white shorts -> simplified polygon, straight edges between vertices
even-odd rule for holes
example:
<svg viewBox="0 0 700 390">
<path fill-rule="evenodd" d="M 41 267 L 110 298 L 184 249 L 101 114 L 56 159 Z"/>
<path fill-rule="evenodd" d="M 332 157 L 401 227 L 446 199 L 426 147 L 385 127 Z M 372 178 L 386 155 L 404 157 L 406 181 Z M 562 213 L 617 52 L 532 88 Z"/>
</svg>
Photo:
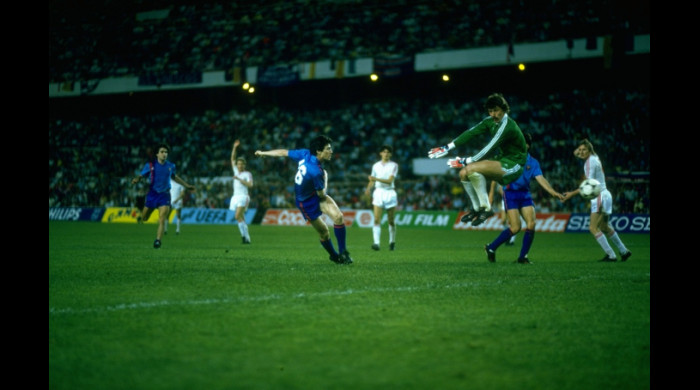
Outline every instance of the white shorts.
<svg viewBox="0 0 700 390">
<path fill-rule="evenodd" d="M 591 200 L 591 213 L 596 213 L 601 212 L 608 215 L 612 214 L 612 202 L 613 202 L 611 193 L 607 190 L 603 190 L 599 196 Z"/>
<path fill-rule="evenodd" d="M 229 210 L 236 211 L 237 208 L 242 207 L 247 208 L 249 204 L 249 199 L 250 199 L 248 195 L 233 195 L 231 199 Z"/>
<path fill-rule="evenodd" d="M 183 200 L 181 197 L 177 202 L 173 202 L 171 205 L 171 208 L 174 209 L 182 209 L 183 205 Z"/>
<path fill-rule="evenodd" d="M 392 189 L 375 188 L 373 192 L 372 199 L 372 203 L 374 206 L 381 207 L 387 209 L 396 207 L 398 203 L 396 190 Z"/>
</svg>

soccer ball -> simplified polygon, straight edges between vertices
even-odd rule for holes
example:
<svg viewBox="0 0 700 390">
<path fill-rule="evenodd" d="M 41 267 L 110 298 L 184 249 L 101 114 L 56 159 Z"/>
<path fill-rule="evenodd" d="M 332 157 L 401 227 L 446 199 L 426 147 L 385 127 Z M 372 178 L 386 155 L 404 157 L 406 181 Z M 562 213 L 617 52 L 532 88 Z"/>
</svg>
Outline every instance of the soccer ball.
<svg viewBox="0 0 700 390">
<path fill-rule="evenodd" d="M 594 179 L 586 179 L 579 185 L 580 194 L 583 198 L 587 200 L 591 200 L 595 198 L 600 194 L 602 190 L 600 182 Z"/>
</svg>

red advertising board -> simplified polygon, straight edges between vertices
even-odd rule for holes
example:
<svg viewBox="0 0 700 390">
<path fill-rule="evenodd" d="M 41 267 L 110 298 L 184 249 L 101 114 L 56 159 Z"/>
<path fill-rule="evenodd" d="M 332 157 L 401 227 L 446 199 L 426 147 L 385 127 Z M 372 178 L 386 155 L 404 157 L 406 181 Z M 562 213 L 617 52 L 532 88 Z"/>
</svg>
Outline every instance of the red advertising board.
<svg viewBox="0 0 700 390">
<path fill-rule="evenodd" d="M 562 233 L 566 231 L 566 227 L 569 220 L 570 214 L 566 213 L 537 213 L 535 230 L 539 232 L 558 232 Z M 500 215 L 495 215 L 485 221 L 483 224 L 473 228 L 470 223 L 465 223 L 461 222 L 461 217 L 466 213 L 460 212 L 454 224 L 453 228 L 457 230 L 503 230 L 504 226 L 499 216 Z M 521 224 L 522 228 L 525 228 L 525 221 L 521 219 Z"/>
<path fill-rule="evenodd" d="M 309 223 L 304 218 L 301 212 L 297 209 L 268 209 L 265 214 L 261 222 L 262 225 L 298 226 L 305 226 Z M 352 225 L 357 211 L 351 210 L 343 210 L 344 218 L 344 224 L 348 227 Z M 328 226 L 333 226 L 333 223 L 327 215 L 323 214 L 322 218 Z"/>
</svg>

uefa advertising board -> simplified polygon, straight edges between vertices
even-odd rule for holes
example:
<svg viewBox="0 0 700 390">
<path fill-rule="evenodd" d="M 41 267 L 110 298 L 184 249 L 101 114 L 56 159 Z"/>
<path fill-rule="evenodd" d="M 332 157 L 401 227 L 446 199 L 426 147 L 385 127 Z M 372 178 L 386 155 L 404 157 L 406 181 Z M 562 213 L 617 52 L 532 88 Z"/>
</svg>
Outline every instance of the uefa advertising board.
<svg viewBox="0 0 700 390">
<path fill-rule="evenodd" d="M 469 223 L 463 223 L 459 220 L 466 213 L 459 211 L 395 211 L 396 226 L 421 228 L 467 230 L 489 230 L 498 231 L 503 230 L 504 226 L 498 215 L 495 215 L 476 228 Z M 138 209 L 126 207 L 92 208 L 68 207 L 49 208 L 49 220 L 78 221 L 76 220 L 112 223 L 137 223 L 140 213 Z M 565 233 L 589 233 L 590 215 L 583 213 L 537 213 L 535 231 L 542 232 Z M 183 224 L 236 224 L 235 213 L 229 209 L 183 208 L 181 215 Z M 618 233 L 633 233 L 650 234 L 650 214 L 612 214 L 609 219 L 609 223 Z M 266 225 L 291 226 L 304 226 L 309 225 L 299 210 L 295 208 L 267 209 L 261 219 L 259 224 Z M 373 210 L 363 209 L 361 210 L 343 210 L 345 225 L 363 228 L 371 228 L 374 224 Z M 257 209 L 248 209 L 245 214 L 245 221 L 253 225 Z M 154 212 L 146 223 L 156 223 L 158 219 L 157 212 Z M 387 225 L 387 213 L 382 211 L 381 225 Z M 324 214 L 322 218 L 327 225 L 332 226 L 333 222 Z M 525 224 L 521 218 L 523 229 Z M 175 217 L 171 214 L 170 221 Z"/>
</svg>

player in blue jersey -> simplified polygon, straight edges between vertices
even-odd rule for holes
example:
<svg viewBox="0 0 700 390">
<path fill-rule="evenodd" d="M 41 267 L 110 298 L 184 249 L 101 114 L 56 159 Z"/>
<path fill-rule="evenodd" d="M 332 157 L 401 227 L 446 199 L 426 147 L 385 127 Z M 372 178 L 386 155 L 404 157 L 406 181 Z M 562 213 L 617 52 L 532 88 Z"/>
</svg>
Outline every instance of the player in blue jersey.
<svg viewBox="0 0 700 390">
<path fill-rule="evenodd" d="M 321 165 L 325 161 L 330 161 L 333 153 L 330 137 L 319 135 L 310 141 L 309 149 L 277 149 L 265 151 L 257 150 L 254 154 L 259 157 L 288 157 L 297 162 L 298 166 L 294 179 L 295 197 L 295 202 L 304 217 L 314 228 L 318 232 L 321 244 L 330 256 L 330 260 L 338 264 L 349 264 L 353 262 L 346 247 L 346 230 L 343 214 L 335 202 L 327 193 L 327 187 L 328 175 Z M 334 225 L 334 233 L 337 240 L 338 249 L 337 253 L 330 237 L 330 232 L 328 227 L 320 216 L 325 213 L 332 221 Z"/>
<path fill-rule="evenodd" d="M 532 136 L 526 132 L 524 136 L 528 152 L 522 175 L 517 179 L 503 187 L 504 206 L 506 210 L 508 221 L 508 227 L 502 231 L 496 239 L 485 247 L 487 258 L 491 263 L 496 261 L 495 251 L 498 247 L 520 231 L 521 225 L 520 216 L 524 219 L 526 225 L 521 248 L 517 263 L 530 264 L 528 253 L 534 239 L 536 220 L 536 215 L 533 200 L 530 193 L 530 183 L 533 178 L 551 195 L 563 201 L 565 196 L 554 190 L 542 173 L 539 162 L 528 153 L 532 142 Z"/>
<path fill-rule="evenodd" d="M 157 209 L 159 212 L 159 218 L 156 238 L 154 242 L 154 248 L 161 248 L 161 241 L 165 227 L 165 223 L 170 213 L 171 201 L 171 179 L 188 189 L 194 190 L 195 186 L 191 185 L 186 182 L 176 174 L 176 165 L 167 160 L 170 148 L 167 144 L 160 144 L 157 149 L 157 154 L 155 159 L 146 163 L 137 177 L 132 180 L 132 184 L 136 184 L 140 182 L 142 178 L 147 178 L 149 185 L 149 190 L 146 196 L 145 204 L 142 213 L 142 219 L 144 222 L 148 220 L 153 210 Z"/>
</svg>

